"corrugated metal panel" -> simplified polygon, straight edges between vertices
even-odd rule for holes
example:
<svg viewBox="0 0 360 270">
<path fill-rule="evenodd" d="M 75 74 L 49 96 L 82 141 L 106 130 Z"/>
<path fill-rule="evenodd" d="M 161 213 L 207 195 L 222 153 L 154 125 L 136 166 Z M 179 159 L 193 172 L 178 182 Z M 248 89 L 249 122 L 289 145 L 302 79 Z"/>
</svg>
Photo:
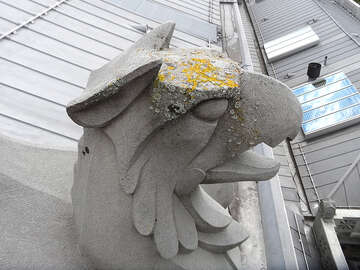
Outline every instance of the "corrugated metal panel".
<svg viewBox="0 0 360 270">
<path fill-rule="evenodd" d="M 311 267 L 318 266 L 312 260 L 312 254 L 310 250 L 310 245 L 308 242 L 306 234 L 304 229 L 305 225 L 303 216 L 295 213 L 289 209 L 287 209 L 287 215 L 288 217 L 295 250 L 296 252 L 298 264 L 298 269 L 301 270 L 317 269 Z"/>
<path fill-rule="evenodd" d="M 312 207 L 315 212 L 319 200 L 325 198 L 353 162 L 360 152 L 360 126 L 358 125 L 321 137 L 315 140 L 294 142 L 292 146 L 294 154 L 302 179 L 305 190 Z M 338 207 L 347 207 L 349 206 L 360 207 L 360 197 L 358 196 L 360 187 L 360 168 L 358 166 L 344 183 L 344 184 L 334 196 Z"/>
<path fill-rule="evenodd" d="M 173 8 L 183 11 L 187 13 L 201 18 L 206 21 L 214 23 L 219 24 L 220 19 L 218 11 L 215 10 L 209 11 L 209 5 L 207 8 L 203 7 L 200 8 L 200 7 L 188 1 L 180 0 L 155 0 L 155 1 L 166 5 Z M 213 22 L 209 17 L 209 12 L 213 12 Z"/>
<path fill-rule="evenodd" d="M 124 1 L 112 0 L 112 2 L 117 3 L 123 8 L 153 20 L 162 21 L 173 21 L 178 24 L 178 29 L 184 32 L 189 33 L 202 39 L 208 41 L 208 40 L 215 41 L 217 40 L 217 25 L 210 23 L 210 13 L 208 12 L 204 13 L 204 11 L 185 8 L 180 4 L 167 0 L 156 1 L 150 0 L 144 0 Z"/>
<path fill-rule="evenodd" d="M 128 24 L 132 25 L 137 24 L 146 25 L 146 24 L 153 28 L 159 25 L 162 21 L 152 19 L 141 15 L 124 8 L 120 3 L 120 0 L 91 0 L 93 1 L 86 0 L 82 0 L 82 2 L 86 3 L 95 7 L 100 8 L 111 14 L 113 14 L 124 19 L 128 20 Z M 174 36 L 172 40 L 173 44 L 178 44 L 180 48 L 183 46 L 187 47 L 192 46 L 207 46 L 207 40 L 205 41 L 188 33 L 181 31 L 178 26 Z"/>
<path fill-rule="evenodd" d="M 20 119 L 26 122 L 31 123 L 36 126 L 43 127 L 56 134 L 63 134 L 75 140 L 82 134 L 82 129 L 79 127 L 74 127 L 68 119 L 65 110 L 66 109 L 64 105 L 59 104 L 27 94 L 26 92 L 18 91 L 15 88 L 2 85 L 0 85 L 1 97 L 0 111 L 15 119 Z"/>
<path fill-rule="evenodd" d="M 303 83 L 307 80 L 306 73 L 307 63 L 315 61 L 323 61 L 325 56 L 328 56 L 328 65 L 323 70 L 323 75 L 335 72 L 331 70 L 331 65 L 335 65 L 340 60 L 350 60 L 354 56 L 360 54 L 360 48 L 358 44 L 348 36 L 327 13 L 313 0 L 300 1 L 292 0 L 281 1 L 269 0 L 265 0 L 250 6 L 250 10 L 261 47 L 264 43 L 290 33 L 295 29 L 310 25 L 319 37 L 321 41 L 319 45 L 301 52 L 297 53 L 282 60 L 277 61 L 271 64 L 267 63 L 267 67 L 271 75 L 278 78 L 292 87 Z M 360 63 L 360 59 L 355 62 Z"/>
<path fill-rule="evenodd" d="M 328 56 L 327 65 L 322 67 L 322 75 L 343 71 L 358 90 L 360 85 L 360 44 L 342 27 L 347 27 L 350 33 L 355 29 L 360 29 L 360 22 L 355 20 L 341 8 L 337 10 L 331 5 L 332 14 L 341 20 L 342 26 L 328 12 L 326 8 L 330 3 L 324 3 L 312 0 L 284 0 L 280 1 L 272 0 L 264 0 L 248 6 L 261 47 L 266 42 L 288 33 L 299 27 L 310 25 L 320 38 L 320 44 L 270 64 L 266 64 L 269 74 L 274 77 L 279 79 L 292 88 L 304 83 L 308 80 L 306 73 L 308 63 L 313 62 L 323 63 L 325 56 Z M 347 169 L 354 160 L 360 151 L 358 144 L 360 136 L 360 126 L 357 125 L 306 141 L 301 133 L 292 143 L 292 147 L 307 197 L 310 202 L 313 212 L 316 213 L 318 200 L 326 197 L 339 179 L 343 176 Z M 360 190 L 360 168 L 356 168 L 345 183 L 334 196 L 338 206 L 351 206 L 360 207 L 360 199 L 356 191 Z"/>
<path fill-rule="evenodd" d="M 0 59 L 0 69 L 1 79 L 0 84 L 18 89 L 29 94 L 38 96 L 39 98 L 43 98 L 60 104 L 65 105 L 72 99 L 80 95 L 80 94 L 83 89 L 82 87 L 78 87 L 67 82 L 51 77 L 46 74 L 24 66 L 15 63 Z"/>
<path fill-rule="evenodd" d="M 27 24 L 19 29 L 16 34 L 12 34 L 0 40 L 0 88 L 2 96 L 0 100 L 0 130 L 2 134 L 30 141 L 34 143 L 43 143 L 53 145 L 75 145 L 82 132 L 81 128 L 73 123 L 66 114 L 65 107 L 68 102 L 79 95 L 85 86 L 91 70 L 98 68 L 130 46 L 144 34 L 135 29 L 132 25 L 148 25 L 153 28 L 163 22 L 147 18 L 123 8 L 116 1 L 106 0 L 68 0 L 38 18 L 37 15 L 47 10 L 50 6 L 61 2 L 50 0 L 0 0 L 0 31 L 2 35 L 34 17 L 34 22 Z M 182 47 L 207 46 L 209 41 L 192 34 L 176 30 L 171 46 Z M 207 10 L 205 6 L 208 1 L 198 0 L 192 9 L 199 12 L 198 17 Z"/>
<path fill-rule="evenodd" d="M 33 12 L 33 14 L 21 12 L 20 10 L 17 10 L 7 5 L 8 3 L 4 1 L 1 1 L 0 4 L 0 8 L 1 12 L 0 14 L 2 19 L 8 19 L 12 21 L 18 22 L 22 22 L 27 20 L 31 18 L 36 12 Z M 12 28 L 11 25 L 8 25 L 5 30 L 4 32 L 8 31 Z M 41 10 L 43 10 L 43 8 L 39 6 L 39 9 L 36 11 L 39 12 Z M 24 4 L 29 1 L 23 1 L 25 2 Z M 12 3 L 12 1 L 9 1 L 9 3 Z"/>
</svg>

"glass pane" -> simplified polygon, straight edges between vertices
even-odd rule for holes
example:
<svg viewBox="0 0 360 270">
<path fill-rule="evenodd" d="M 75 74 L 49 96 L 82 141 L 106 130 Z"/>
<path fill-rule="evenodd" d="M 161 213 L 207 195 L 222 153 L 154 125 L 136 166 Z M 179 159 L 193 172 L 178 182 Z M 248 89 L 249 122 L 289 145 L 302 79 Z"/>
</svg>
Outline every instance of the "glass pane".
<svg viewBox="0 0 360 270">
<path fill-rule="evenodd" d="M 316 99 L 302 104 L 302 107 L 303 111 L 307 111 L 313 108 L 319 107 L 324 105 L 330 102 L 335 101 L 341 98 L 354 93 L 357 93 L 357 91 L 354 86 L 349 86 L 351 87 L 348 87 L 339 91 L 326 95 L 325 95 L 321 98 Z"/>
<path fill-rule="evenodd" d="M 356 105 L 356 106 L 337 112 L 332 114 L 306 123 L 302 125 L 302 126 L 304 133 L 309 133 L 325 127 L 339 123 L 354 117 L 356 116 L 360 116 L 360 105 Z"/>
<path fill-rule="evenodd" d="M 327 114 L 338 111 L 355 104 L 360 103 L 360 93 L 356 95 L 352 96 L 334 103 L 329 104 L 319 108 L 309 111 L 305 113 L 304 114 L 303 120 L 304 122 L 309 120 L 318 118 L 326 114 Z"/>
<path fill-rule="evenodd" d="M 340 89 L 352 84 L 351 83 L 350 80 L 346 79 L 340 81 L 329 85 L 318 89 L 311 92 L 297 97 L 300 103 L 304 103 L 305 102 L 325 95 L 331 92 L 333 92 Z"/>
<path fill-rule="evenodd" d="M 297 96 L 305 93 L 312 90 L 317 89 L 312 84 L 308 84 L 294 90 L 293 93 Z M 346 78 L 345 74 L 342 72 L 335 74 L 326 78 L 325 79 L 327 84 L 337 81 L 341 79 Z"/>
<path fill-rule="evenodd" d="M 305 85 L 301 87 L 294 90 L 293 93 L 297 96 L 307 92 L 315 89 L 315 88 L 312 84 L 309 84 Z"/>
</svg>

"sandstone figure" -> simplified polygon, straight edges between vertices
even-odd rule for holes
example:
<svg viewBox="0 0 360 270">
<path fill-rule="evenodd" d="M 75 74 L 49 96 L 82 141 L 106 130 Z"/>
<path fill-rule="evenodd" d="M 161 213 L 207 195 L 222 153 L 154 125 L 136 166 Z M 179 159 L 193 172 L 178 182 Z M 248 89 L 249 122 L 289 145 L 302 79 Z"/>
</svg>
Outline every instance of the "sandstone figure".
<svg viewBox="0 0 360 270">
<path fill-rule="evenodd" d="M 250 148 L 262 142 L 274 147 L 286 138 L 293 137 L 298 133 L 302 117 L 300 105 L 287 86 L 269 77 L 243 71 L 237 62 L 230 60 L 218 51 L 200 48 L 186 49 L 168 47 L 175 27 L 173 23 L 166 23 L 146 34 L 130 48 L 101 68 L 92 72 L 86 89 L 82 95 L 68 105 L 67 112 L 74 122 L 84 127 L 84 133 L 79 143 L 78 160 L 75 166 L 72 198 L 79 245 L 82 254 L 88 257 L 97 269 L 238 269 L 240 253 L 239 246 L 252 233 L 243 231 L 241 224 L 232 219 L 226 210 L 203 190 L 201 184 L 227 183 L 241 181 L 260 181 L 272 178 L 278 172 L 279 164 L 275 161 L 253 153 Z"/>
</svg>

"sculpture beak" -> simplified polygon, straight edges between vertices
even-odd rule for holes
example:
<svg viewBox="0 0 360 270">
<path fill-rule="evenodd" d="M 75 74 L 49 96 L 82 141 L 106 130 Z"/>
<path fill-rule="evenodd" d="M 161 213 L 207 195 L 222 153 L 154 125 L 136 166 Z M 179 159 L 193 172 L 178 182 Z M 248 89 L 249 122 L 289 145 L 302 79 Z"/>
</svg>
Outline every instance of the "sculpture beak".
<svg viewBox="0 0 360 270">
<path fill-rule="evenodd" d="M 272 147 L 274 147 L 287 138 L 293 139 L 300 130 L 303 115 L 301 107 L 296 97 L 286 85 L 272 78 L 260 74 L 243 71 L 241 80 L 242 84 L 241 101 L 243 124 L 247 129 L 240 131 L 244 137 L 253 138 L 255 144 L 263 142 Z M 248 133 L 247 135 L 246 130 L 251 130 L 255 129 L 258 131 L 256 135 Z"/>
<path fill-rule="evenodd" d="M 214 168 L 210 169 L 206 172 L 206 176 L 202 184 L 209 184 L 224 183 L 244 181 L 261 181 L 270 179 L 276 175 L 280 167 L 279 162 L 261 155 L 256 154 L 252 151 L 247 151 L 240 154 L 234 158 Z"/>
<path fill-rule="evenodd" d="M 255 73 L 244 72 L 242 75 L 241 110 L 242 120 L 242 128 L 236 130 L 238 136 L 242 138 L 236 145 L 227 145 L 227 149 L 231 148 L 233 157 L 230 157 L 229 153 L 222 153 L 223 159 L 212 159 L 212 156 L 219 156 L 219 149 L 218 145 L 222 142 L 221 138 L 222 134 L 221 132 L 214 134 L 219 137 L 217 141 L 208 145 L 206 158 L 199 158 L 199 168 L 204 168 L 205 174 L 203 184 L 225 183 L 243 181 L 261 181 L 270 179 L 276 175 L 281 165 L 274 160 L 247 150 L 252 147 L 250 146 L 263 142 L 272 147 L 276 146 L 287 138 L 293 139 L 297 135 L 302 119 L 302 110 L 296 98 L 287 86 L 271 78 Z M 228 118 L 224 118 L 222 122 L 219 122 L 220 128 L 224 129 L 224 125 L 229 121 Z M 253 129 L 257 130 L 256 134 L 250 133 Z M 249 144 L 252 139 L 253 144 Z"/>
</svg>

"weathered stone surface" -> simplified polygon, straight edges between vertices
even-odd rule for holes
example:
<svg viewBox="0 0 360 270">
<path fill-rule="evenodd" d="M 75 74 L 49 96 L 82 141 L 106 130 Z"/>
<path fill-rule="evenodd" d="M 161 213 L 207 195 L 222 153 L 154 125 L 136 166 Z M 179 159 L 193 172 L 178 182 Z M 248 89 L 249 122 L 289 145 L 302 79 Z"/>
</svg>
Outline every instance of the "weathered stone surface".
<svg viewBox="0 0 360 270">
<path fill-rule="evenodd" d="M 319 207 L 318 214 L 320 217 L 326 220 L 332 220 L 334 217 L 336 213 L 336 205 L 334 200 L 328 199 L 323 199 L 325 200 L 321 200 Z"/>
<path fill-rule="evenodd" d="M 227 251 L 227 255 L 234 268 L 237 270 L 245 269 L 249 269 L 250 268 L 245 268 L 242 262 L 242 255 L 240 251 L 239 247 L 238 247 L 231 249 Z"/>
<path fill-rule="evenodd" d="M 76 159 L 76 153 L 71 149 L 60 150 L 26 143 L 3 136 L 0 136 L 0 221 L 0 270 L 13 269 L 28 270 L 32 269 L 43 270 L 53 269 L 58 270 L 93 270 L 81 256 L 78 250 L 74 225 L 70 194 L 72 184 L 73 164 Z"/>
<path fill-rule="evenodd" d="M 225 208 L 226 208 L 230 205 L 234 198 L 235 194 L 235 183 L 220 183 L 218 184 L 205 184 L 201 185 L 204 190 L 221 205 Z"/>
<path fill-rule="evenodd" d="M 184 269 L 199 270 L 207 269 L 208 270 L 234 270 L 233 266 L 229 262 L 226 256 L 222 254 L 213 253 L 201 248 L 197 248 L 194 252 L 187 254 L 180 254 L 172 260 L 175 265 L 180 266 Z M 167 268 L 170 269 L 172 268 Z"/>
<path fill-rule="evenodd" d="M 108 86 L 104 88 L 101 88 L 100 92 L 93 93 L 92 85 L 88 86 L 84 94 L 78 102 L 73 105 L 68 105 L 68 114 L 71 115 L 73 121 L 82 126 L 87 127 L 100 127 L 105 125 L 119 114 L 148 86 L 149 82 L 152 82 L 158 72 L 162 62 L 159 60 L 150 61 L 142 66 L 134 70 L 120 79 L 113 82 Z M 93 74 L 98 74 L 95 70 Z M 118 93 L 122 88 L 121 94 Z M 81 100 L 85 98 L 85 102 Z M 100 78 L 104 80 L 106 78 Z"/>
<path fill-rule="evenodd" d="M 207 233 L 199 232 L 199 246 L 207 250 L 218 253 L 223 253 L 234 248 L 239 245 L 248 238 L 248 234 L 244 230 L 239 223 L 233 220 L 229 226 L 217 233 Z"/>
<path fill-rule="evenodd" d="M 335 223 L 333 218 L 336 212 L 335 202 L 330 199 L 325 199 L 320 202 L 319 210 L 316 216 L 315 220 L 313 224 L 313 229 L 317 245 L 320 253 L 320 257 L 321 263 L 324 269 L 335 270 L 335 269 L 348 270 L 349 268 L 347 263 L 335 229 Z"/>
<path fill-rule="evenodd" d="M 302 114 L 300 106 L 291 92 L 284 84 L 263 75 L 243 71 L 238 64 L 217 51 L 206 49 L 169 49 L 168 45 L 175 25 L 168 22 L 147 34 L 121 55 L 91 74 L 87 88 L 81 97 L 69 104 L 67 112 L 74 121 L 84 127 L 84 135 L 79 143 L 79 154 L 76 166 L 72 194 L 75 221 L 81 252 L 99 269 L 236 269 L 238 264 L 230 258 L 228 252 L 245 240 L 248 235 L 237 222 L 233 220 L 226 210 L 203 190 L 199 184 L 265 180 L 275 175 L 279 167 L 277 163 L 246 151 L 256 144 L 263 142 L 273 146 L 288 137 L 294 137 L 299 130 Z"/>
<path fill-rule="evenodd" d="M 155 197 L 156 191 L 156 183 L 155 179 L 149 178 L 145 178 L 138 187 L 137 191 L 133 197 L 133 207 L 132 211 L 133 215 L 134 225 L 138 232 L 143 235 L 150 235 L 152 232 L 154 227 L 156 215 L 156 195 Z"/>
<path fill-rule="evenodd" d="M 107 64 L 91 73 L 86 89 L 83 94 L 68 105 L 68 110 L 69 114 L 73 114 L 85 110 L 93 105 L 100 103 L 104 100 L 107 100 L 115 95 L 123 89 L 122 86 L 141 76 L 159 64 L 158 59 L 152 59 L 148 57 L 148 52 L 161 50 L 165 48 L 169 48 L 169 43 L 174 30 L 175 24 L 171 23 L 167 23 L 160 26 L 154 31 L 150 32 L 139 40 L 124 53 L 115 58 Z M 121 104 L 118 110 L 121 111 L 127 107 L 132 101 L 131 99 L 125 99 L 126 102 Z"/>
<path fill-rule="evenodd" d="M 193 218 L 186 209 L 176 195 L 173 195 L 174 216 L 176 225 L 177 235 L 179 242 L 184 249 L 188 251 L 195 250 L 198 246 L 198 235 L 194 220 Z"/>
<path fill-rule="evenodd" d="M 104 125 L 125 109 L 154 78 L 154 74 L 159 71 L 151 90 L 151 104 L 149 108 L 155 115 L 159 117 L 158 121 L 174 120 L 194 108 L 195 116 L 199 110 L 194 107 L 202 101 L 218 98 L 228 99 L 229 104 L 226 108 L 223 137 L 227 142 L 228 148 L 235 152 L 243 152 L 242 146 L 253 146 L 263 141 L 273 147 L 283 140 L 283 133 L 292 138 L 298 133 L 302 112 L 297 100 L 289 91 L 287 86 L 269 77 L 259 74 L 246 72 L 242 70 L 237 62 L 233 61 L 217 51 L 206 49 L 168 49 L 163 46 L 161 51 L 156 49 L 160 46 L 154 45 L 155 49 L 144 41 L 155 42 L 145 36 L 127 51 L 107 64 L 102 68 L 93 72 L 90 77 L 88 87 L 82 96 L 68 105 L 68 112 L 74 121 L 85 127 L 98 126 Z M 153 31 L 151 35 L 167 36 L 163 31 L 168 31 L 172 29 L 168 22 L 167 27 L 162 27 Z M 212 108 L 208 113 L 208 118 L 218 110 L 209 104 Z M 103 115 L 100 121 L 92 119 Z M 218 106 L 224 106 L 225 102 Z M 160 71 L 159 65 L 162 61 Z"/>
<path fill-rule="evenodd" d="M 157 213 L 157 217 L 156 224 L 154 232 L 154 239 L 157 249 L 162 257 L 166 259 L 169 259 L 177 255 L 179 248 L 177 232 L 173 211 L 172 196 L 172 191 L 167 183 L 162 183 L 157 186 L 157 205 L 156 209 Z"/>
<path fill-rule="evenodd" d="M 193 217 L 199 230 L 205 232 L 216 232 L 226 228 L 231 223 L 232 219 L 228 212 L 222 207 L 214 200 L 199 186 L 196 190 L 195 190 L 187 197 L 183 197 L 182 200 L 186 208 L 191 214 Z"/>
</svg>

